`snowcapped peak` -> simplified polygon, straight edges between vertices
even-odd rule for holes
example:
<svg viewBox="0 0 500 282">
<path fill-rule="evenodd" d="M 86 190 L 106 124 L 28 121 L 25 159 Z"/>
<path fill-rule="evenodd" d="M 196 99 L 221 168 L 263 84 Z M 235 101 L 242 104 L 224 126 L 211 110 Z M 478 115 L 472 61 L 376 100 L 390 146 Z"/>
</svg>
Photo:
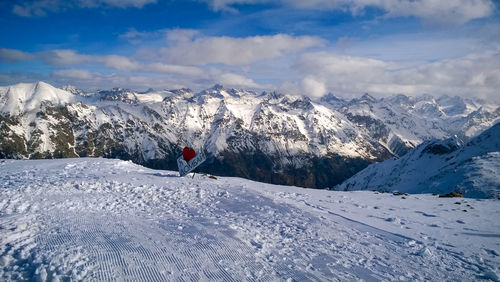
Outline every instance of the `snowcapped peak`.
<svg viewBox="0 0 500 282">
<path fill-rule="evenodd" d="M 276 91 L 274 91 L 268 92 L 264 91 L 258 96 L 263 98 L 268 101 L 271 100 L 276 100 L 280 99 L 284 97 L 284 95 Z"/>
<path fill-rule="evenodd" d="M 110 90 L 104 90 L 98 91 L 99 96 L 101 100 L 110 101 L 119 101 L 130 104 L 138 103 L 137 92 L 133 91 L 133 90 L 115 87 Z"/>
<path fill-rule="evenodd" d="M 237 97 L 238 98 L 242 96 L 242 94 L 247 94 L 242 90 L 238 90 L 234 88 L 232 88 L 228 90 L 227 93 L 233 97 Z"/>
<path fill-rule="evenodd" d="M 328 94 L 322 97 L 321 97 L 320 101 L 326 102 L 329 103 L 346 103 L 346 101 L 342 98 L 338 97 L 331 93 L 328 93 Z"/>
<path fill-rule="evenodd" d="M 364 101 L 375 102 L 377 101 L 377 99 L 371 95 L 367 93 L 366 93 L 364 94 L 363 94 L 360 100 Z"/>
<path fill-rule="evenodd" d="M 442 111 L 440 106 L 438 105 L 434 99 L 424 99 L 426 100 L 421 100 L 415 104 L 415 110 L 420 114 L 425 117 L 433 118 L 437 118 L 446 116 L 446 114 Z"/>
<path fill-rule="evenodd" d="M 77 100 L 73 94 L 64 90 L 56 88 L 44 82 L 40 81 L 35 83 L 22 83 L 11 86 L 4 87 L 0 87 L 0 112 L 4 113 L 8 113 L 13 115 L 39 108 L 42 102 L 48 102 L 57 105 L 73 102 Z"/>
<path fill-rule="evenodd" d="M 140 94 L 146 94 L 151 93 L 156 91 L 152 88 L 148 88 L 147 90 L 142 92 L 137 92 Z"/>
<path fill-rule="evenodd" d="M 210 96 L 216 98 L 222 99 L 231 98 L 239 98 L 251 92 L 246 92 L 246 91 L 233 88 L 229 89 L 224 89 L 222 85 L 221 84 L 217 84 L 210 88 L 202 91 L 197 94 L 199 96 Z"/>
<path fill-rule="evenodd" d="M 201 91 L 196 95 L 200 96 L 209 96 L 217 98 L 224 98 L 224 96 L 222 93 L 222 92 L 226 92 L 221 89 L 217 89 L 212 88 Z"/>
<path fill-rule="evenodd" d="M 123 91 L 123 88 L 118 87 L 114 87 L 110 90 L 115 92 L 119 92 Z"/>
<path fill-rule="evenodd" d="M 312 102 L 310 98 L 305 96 L 290 96 L 286 95 L 281 102 L 282 103 L 289 106 L 293 109 L 305 110 L 309 110 L 313 108 Z"/>
<path fill-rule="evenodd" d="M 468 108 L 466 103 L 464 99 L 460 97 L 456 96 L 451 96 L 445 95 L 440 97 L 435 101 L 439 104 L 442 111 L 449 116 L 452 115 L 458 115 L 466 113 L 466 112 Z M 469 101 L 471 107 L 478 107 L 471 101 Z"/>
<path fill-rule="evenodd" d="M 211 88 L 210 89 L 219 91 L 224 89 L 223 85 L 219 84 L 216 84 Z"/>
<path fill-rule="evenodd" d="M 392 96 L 391 96 L 382 100 L 387 101 L 393 104 L 402 105 L 407 105 L 411 104 L 411 98 L 403 94 L 397 94 Z"/>
<path fill-rule="evenodd" d="M 190 96 L 194 93 L 193 92 L 191 89 L 187 88 L 179 88 L 181 89 L 176 89 L 170 90 L 168 91 L 176 95 L 183 96 Z"/>
<path fill-rule="evenodd" d="M 415 97 L 415 100 L 418 101 L 434 101 L 434 96 L 433 96 L 430 94 L 426 93 Z"/>
<path fill-rule="evenodd" d="M 80 95 L 82 96 L 86 94 L 85 92 L 80 89 L 79 90 L 76 86 L 70 85 L 64 85 L 66 86 L 62 86 L 58 88 L 66 91 L 75 95 Z"/>
</svg>

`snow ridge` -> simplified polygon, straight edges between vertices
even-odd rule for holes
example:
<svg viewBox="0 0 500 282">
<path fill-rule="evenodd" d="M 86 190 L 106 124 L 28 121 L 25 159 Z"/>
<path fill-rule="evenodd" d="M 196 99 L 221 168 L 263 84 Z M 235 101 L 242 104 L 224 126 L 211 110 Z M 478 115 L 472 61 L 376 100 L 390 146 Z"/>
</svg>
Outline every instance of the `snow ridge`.
<svg viewBox="0 0 500 282">
<path fill-rule="evenodd" d="M 410 193 L 448 193 L 454 191 L 462 193 L 465 197 L 482 198 L 500 198 L 500 176 L 495 172 L 500 171 L 500 122 L 463 145 L 457 137 L 444 140 L 435 140 L 427 141 L 400 158 L 395 158 L 369 166 L 333 189 L 338 190 L 371 190 L 396 191 Z"/>
</svg>

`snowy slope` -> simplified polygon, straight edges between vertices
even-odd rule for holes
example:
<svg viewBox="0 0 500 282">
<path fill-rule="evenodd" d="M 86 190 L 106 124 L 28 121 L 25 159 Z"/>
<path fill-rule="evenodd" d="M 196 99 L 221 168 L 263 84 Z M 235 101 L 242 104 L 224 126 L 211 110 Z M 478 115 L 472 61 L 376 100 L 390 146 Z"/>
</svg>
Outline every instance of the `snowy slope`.
<svg viewBox="0 0 500 282">
<path fill-rule="evenodd" d="M 498 173 L 500 169 L 500 122 L 464 145 L 454 138 L 441 141 L 437 140 L 427 141 L 400 158 L 396 158 L 371 165 L 340 185 L 336 186 L 334 190 L 369 190 L 373 189 L 385 191 L 395 191 L 411 193 L 445 193 L 456 191 L 463 193 L 466 197 L 489 198 L 500 198 L 500 177 Z"/>
<path fill-rule="evenodd" d="M 429 195 L 411 195 L 404 198 L 387 194 L 368 192 L 340 192 L 269 185 L 236 178 L 211 179 L 205 176 L 179 178 L 176 172 L 151 170 L 126 161 L 84 158 L 78 159 L 24 161 L 0 160 L 0 280 L 30 280 L 51 281 L 70 280 L 185 281 L 333 281 L 388 281 L 468 281 L 481 279 L 498 281 L 500 273 L 500 225 L 497 219 L 500 215 L 500 205 L 498 200 L 444 199 Z"/>
</svg>

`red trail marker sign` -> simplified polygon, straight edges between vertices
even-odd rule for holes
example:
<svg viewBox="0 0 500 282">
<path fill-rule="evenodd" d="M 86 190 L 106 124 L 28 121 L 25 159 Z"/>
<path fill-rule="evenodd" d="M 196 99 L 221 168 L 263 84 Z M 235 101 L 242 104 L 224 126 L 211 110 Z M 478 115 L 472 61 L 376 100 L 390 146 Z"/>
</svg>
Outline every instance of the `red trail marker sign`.
<svg viewBox="0 0 500 282">
<path fill-rule="evenodd" d="M 180 177 L 182 177 L 186 175 L 206 160 L 206 154 L 204 150 L 203 150 L 197 154 L 195 152 L 193 149 L 186 147 L 183 151 L 183 155 L 179 156 L 177 160 L 178 168 Z M 188 161 L 185 160 L 187 159 Z"/>
</svg>

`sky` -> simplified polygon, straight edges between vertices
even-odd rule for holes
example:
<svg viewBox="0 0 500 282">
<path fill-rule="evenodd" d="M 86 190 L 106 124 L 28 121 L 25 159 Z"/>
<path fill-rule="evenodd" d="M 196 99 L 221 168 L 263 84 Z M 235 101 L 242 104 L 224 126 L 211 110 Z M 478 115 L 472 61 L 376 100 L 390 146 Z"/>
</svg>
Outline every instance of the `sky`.
<svg viewBox="0 0 500 282">
<path fill-rule="evenodd" d="M 107 89 L 118 87 L 140 90 L 190 88 L 196 91 L 218 84 L 257 91 L 276 91 L 319 98 L 328 93 L 344 97 L 357 97 L 367 92 L 378 97 L 397 94 L 418 95 L 456 95 L 498 101 L 500 96 L 500 3 L 495 0 L 194 0 L 38 0 L 0 2 L 0 86 L 26 82 L 44 81 L 59 86 L 70 84 L 84 90 Z"/>
</svg>

